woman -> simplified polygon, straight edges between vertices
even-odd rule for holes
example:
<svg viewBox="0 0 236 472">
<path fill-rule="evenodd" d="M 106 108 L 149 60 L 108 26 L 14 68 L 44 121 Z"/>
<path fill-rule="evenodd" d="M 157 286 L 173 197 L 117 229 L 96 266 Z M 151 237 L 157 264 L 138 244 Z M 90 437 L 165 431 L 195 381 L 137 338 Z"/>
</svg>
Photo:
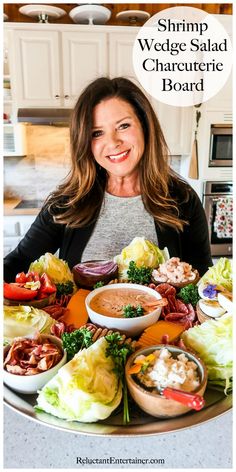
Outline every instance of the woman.
<svg viewBox="0 0 236 472">
<path fill-rule="evenodd" d="M 5 258 L 5 281 L 12 281 L 16 273 L 27 270 L 31 262 L 46 252 L 56 252 L 59 248 L 59 257 L 67 261 L 71 269 L 79 261 L 110 258 L 118 254 L 136 236 L 143 236 L 159 245 L 162 250 L 167 245 L 171 257 L 178 256 L 182 260 L 189 263 L 202 274 L 212 265 L 206 218 L 201 202 L 192 188 L 172 171 L 168 164 L 168 149 L 157 118 L 147 98 L 137 86 L 125 78 L 99 78 L 90 84 L 79 98 L 73 112 L 70 129 L 72 165 L 68 177 L 48 198 L 44 206 L 26 235 L 15 250 Z"/>
</svg>

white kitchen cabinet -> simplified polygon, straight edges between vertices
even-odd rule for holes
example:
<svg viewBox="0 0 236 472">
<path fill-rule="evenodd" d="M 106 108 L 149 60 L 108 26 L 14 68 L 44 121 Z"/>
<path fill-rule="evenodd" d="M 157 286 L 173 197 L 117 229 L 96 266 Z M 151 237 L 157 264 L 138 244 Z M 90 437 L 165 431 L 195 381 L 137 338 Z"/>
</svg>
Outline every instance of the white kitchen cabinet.
<svg viewBox="0 0 236 472">
<path fill-rule="evenodd" d="M 58 107 L 60 99 L 61 89 L 59 67 L 59 49 L 58 32 L 54 31 L 22 30 L 13 30 L 13 44 L 12 44 L 14 59 L 14 68 L 15 88 L 17 92 L 17 104 L 19 108 L 36 107 Z"/>
<path fill-rule="evenodd" d="M 108 66 L 107 55 L 107 33 L 102 33 L 66 31 L 61 33 L 62 37 L 62 60 L 63 82 L 64 104 L 69 107 L 73 107 L 81 91 L 93 80 L 103 75 L 107 75 Z"/>
<path fill-rule="evenodd" d="M 14 215 L 9 216 L 4 216 L 4 229 L 3 234 L 4 256 L 11 252 L 16 247 L 28 230 L 35 219 L 36 215 Z"/>
<path fill-rule="evenodd" d="M 25 29 L 23 30 L 13 29 L 13 42 L 12 46 L 13 50 L 15 84 L 17 105 L 19 108 L 36 107 L 73 107 L 77 98 L 81 91 L 89 82 L 105 72 L 107 74 L 107 37 L 106 33 L 102 33 L 66 31 L 39 30 Z"/>
</svg>

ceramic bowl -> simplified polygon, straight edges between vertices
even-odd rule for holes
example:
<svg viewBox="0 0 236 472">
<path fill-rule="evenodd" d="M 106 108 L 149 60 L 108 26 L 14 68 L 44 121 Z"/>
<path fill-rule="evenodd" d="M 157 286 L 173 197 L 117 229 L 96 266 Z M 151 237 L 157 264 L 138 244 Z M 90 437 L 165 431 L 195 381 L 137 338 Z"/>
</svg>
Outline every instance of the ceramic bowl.
<svg viewBox="0 0 236 472">
<path fill-rule="evenodd" d="M 35 393 L 45 385 L 51 378 L 55 376 L 59 369 L 66 363 L 67 357 L 66 351 L 63 350 L 61 340 L 55 336 L 51 335 L 40 335 L 40 338 L 45 339 L 49 339 L 51 343 L 55 344 L 62 350 L 63 354 L 61 360 L 54 366 L 50 369 L 46 371 L 33 375 L 18 375 L 10 373 L 7 370 L 3 369 L 3 380 L 6 385 L 12 389 L 20 393 L 29 394 Z M 7 353 L 10 348 L 10 344 L 4 347 L 4 358 L 6 357 Z"/>
<path fill-rule="evenodd" d="M 155 417 L 166 418 L 170 418 L 183 415 L 192 409 L 172 399 L 167 399 L 163 396 L 157 393 L 153 393 L 143 388 L 135 379 L 135 375 L 128 374 L 128 372 L 136 357 L 142 354 L 146 356 L 150 354 L 155 350 L 159 350 L 165 347 L 170 351 L 173 357 L 176 357 L 180 354 L 184 353 L 188 360 L 195 362 L 198 367 L 198 374 L 200 378 L 200 386 L 193 392 L 203 397 L 207 383 L 207 374 L 206 369 L 202 361 L 194 354 L 172 345 L 158 345 L 148 348 L 140 349 L 130 356 L 126 364 L 125 373 L 128 389 L 131 396 L 143 411 Z"/>
<path fill-rule="evenodd" d="M 131 336 L 135 336 L 141 333 L 144 329 L 153 324 L 159 319 L 161 312 L 161 307 L 158 307 L 151 312 L 143 316 L 132 318 L 120 318 L 105 316 L 101 314 L 96 312 L 91 308 L 90 304 L 94 296 L 107 290 L 112 290 L 116 296 L 120 289 L 130 289 L 141 290 L 154 297 L 158 300 L 162 298 L 160 294 L 156 291 L 148 287 L 137 284 L 125 283 L 116 283 L 93 290 L 87 297 L 85 301 L 87 310 L 90 318 L 91 322 L 102 327 L 105 327 L 110 329 L 117 330 L 127 335 Z"/>
</svg>

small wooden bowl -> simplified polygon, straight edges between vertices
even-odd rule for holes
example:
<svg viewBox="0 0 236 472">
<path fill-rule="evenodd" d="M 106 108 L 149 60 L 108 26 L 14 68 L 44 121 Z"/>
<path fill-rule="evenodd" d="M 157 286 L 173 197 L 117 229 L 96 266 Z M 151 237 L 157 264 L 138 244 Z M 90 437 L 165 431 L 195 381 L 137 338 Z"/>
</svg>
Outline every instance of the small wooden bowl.
<svg viewBox="0 0 236 472">
<path fill-rule="evenodd" d="M 197 270 L 193 270 L 193 271 L 195 274 L 195 278 L 192 280 L 186 281 L 181 283 L 165 282 L 159 282 L 156 280 L 152 278 L 152 282 L 157 285 L 160 285 L 162 283 L 167 283 L 171 285 L 176 288 L 182 288 L 190 284 L 194 284 L 194 285 L 198 282 L 200 278 L 199 274 Z"/>
<path fill-rule="evenodd" d="M 39 308 L 40 309 L 47 306 L 51 304 L 55 301 L 56 297 L 56 293 L 57 292 L 53 293 L 46 298 L 44 298 L 39 300 L 35 299 L 29 300 L 22 301 L 24 300 L 12 300 L 4 298 L 4 305 L 11 306 L 17 306 L 21 305 L 26 306 L 31 306 L 35 308 Z"/>
</svg>

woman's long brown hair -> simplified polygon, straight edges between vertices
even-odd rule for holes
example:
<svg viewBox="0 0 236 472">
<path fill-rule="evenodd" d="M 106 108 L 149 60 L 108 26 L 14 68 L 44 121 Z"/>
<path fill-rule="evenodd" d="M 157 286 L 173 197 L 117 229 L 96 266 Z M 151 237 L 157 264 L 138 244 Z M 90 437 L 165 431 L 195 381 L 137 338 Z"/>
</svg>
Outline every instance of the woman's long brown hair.
<svg viewBox="0 0 236 472">
<path fill-rule="evenodd" d="M 49 197 L 47 201 L 47 206 L 55 222 L 65 224 L 69 227 L 84 227 L 95 221 L 98 216 L 104 196 L 107 180 L 106 171 L 97 164 L 92 154 L 91 147 L 93 109 L 96 105 L 104 100 L 116 97 L 129 103 L 133 108 L 139 119 L 143 129 L 145 144 L 145 150 L 139 165 L 140 188 L 144 205 L 146 209 L 160 226 L 168 225 L 181 231 L 186 221 L 182 220 L 178 208 L 179 203 L 171 192 L 172 187 L 178 187 L 183 200 L 188 200 L 188 186 L 184 184 L 170 168 L 168 162 L 168 148 L 158 120 L 149 101 L 141 90 L 131 81 L 122 77 L 111 79 L 103 77 L 92 82 L 83 92 L 79 98 L 72 114 L 70 128 L 71 152 L 72 163 L 70 172 L 67 177 Z"/>
</svg>

